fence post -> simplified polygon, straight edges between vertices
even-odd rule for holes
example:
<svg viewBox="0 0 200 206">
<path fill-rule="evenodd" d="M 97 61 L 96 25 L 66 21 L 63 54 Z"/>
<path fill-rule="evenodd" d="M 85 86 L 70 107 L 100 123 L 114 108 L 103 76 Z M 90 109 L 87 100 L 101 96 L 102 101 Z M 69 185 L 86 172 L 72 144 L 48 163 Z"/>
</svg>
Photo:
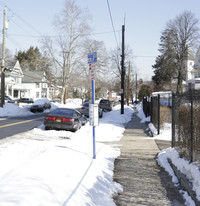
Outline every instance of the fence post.
<svg viewBox="0 0 200 206">
<path fill-rule="evenodd" d="M 191 151 L 190 157 L 190 161 L 193 162 L 193 96 L 192 91 L 190 96 L 191 98 L 191 112 L 190 110 L 191 114 L 191 118 L 190 116 L 191 120 L 190 123 L 191 123 L 190 125 L 191 129 L 190 127 L 191 132 L 190 130 L 191 136 L 191 149 L 190 153 Z"/>
<path fill-rule="evenodd" d="M 159 136 L 160 132 L 160 94 L 158 94 L 157 102 L 158 100 L 157 104 L 158 108 L 157 107 L 158 111 L 158 125 L 157 132 Z"/>
<path fill-rule="evenodd" d="M 153 120 L 153 97 L 151 96 L 150 109 L 150 121 L 152 124 Z"/>
<path fill-rule="evenodd" d="M 175 95 L 176 94 L 172 93 L 172 111 L 171 109 L 172 113 L 172 136 L 171 147 L 173 148 L 175 145 Z"/>
</svg>

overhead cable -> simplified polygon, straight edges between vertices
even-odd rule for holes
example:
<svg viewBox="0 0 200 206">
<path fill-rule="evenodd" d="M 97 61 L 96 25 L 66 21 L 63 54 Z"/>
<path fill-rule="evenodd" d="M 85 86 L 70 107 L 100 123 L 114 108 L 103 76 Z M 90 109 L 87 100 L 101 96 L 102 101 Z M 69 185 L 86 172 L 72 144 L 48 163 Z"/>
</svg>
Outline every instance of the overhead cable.
<svg viewBox="0 0 200 206">
<path fill-rule="evenodd" d="M 109 10 L 110 18 L 112 25 L 113 30 L 115 39 L 116 40 L 117 48 L 119 48 L 117 39 L 114 27 L 114 25 L 113 21 L 110 7 L 109 2 L 109 0 L 107 0 L 108 10 Z"/>
</svg>

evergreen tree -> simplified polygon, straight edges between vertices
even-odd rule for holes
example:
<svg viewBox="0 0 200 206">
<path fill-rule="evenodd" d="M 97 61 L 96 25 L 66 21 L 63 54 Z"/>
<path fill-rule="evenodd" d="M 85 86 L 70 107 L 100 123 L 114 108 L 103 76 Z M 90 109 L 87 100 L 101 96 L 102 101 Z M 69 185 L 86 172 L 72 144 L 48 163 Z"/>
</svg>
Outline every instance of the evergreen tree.
<svg viewBox="0 0 200 206">
<path fill-rule="evenodd" d="M 138 98 L 140 101 L 143 100 L 144 97 L 147 97 L 151 95 L 152 91 L 150 86 L 148 85 L 142 85 L 139 91 Z"/>
<path fill-rule="evenodd" d="M 39 47 L 35 47 L 35 48 L 31 46 L 27 51 L 19 51 L 17 55 L 15 57 L 19 62 L 22 68 L 22 69 L 26 70 L 37 71 L 43 71 L 48 72 L 51 65 L 51 63 L 46 57 L 41 54 L 38 48 Z"/>
</svg>

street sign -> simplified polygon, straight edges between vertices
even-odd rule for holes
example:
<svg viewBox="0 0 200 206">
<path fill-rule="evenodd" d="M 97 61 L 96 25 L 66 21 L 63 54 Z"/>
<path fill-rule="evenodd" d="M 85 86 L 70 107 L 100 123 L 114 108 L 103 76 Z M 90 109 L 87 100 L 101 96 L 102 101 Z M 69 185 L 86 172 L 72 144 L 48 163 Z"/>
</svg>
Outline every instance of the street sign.
<svg viewBox="0 0 200 206">
<path fill-rule="evenodd" d="M 90 104 L 89 107 L 89 121 L 91 126 L 98 126 L 99 124 L 99 111 L 98 104 Z"/>
<path fill-rule="evenodd" d="M 89 64 L 89 68 L 90 76 L 91 80 L 95 80 L 96 67 L 95 63 L 91 63 L 93 64 Z"/>
<path fill-rule="evenodd" d="M 91 52 L 93 53 L 89 53 L 88 56 L 88 64 L 95 63 L 97 62 L 97 52 Z"/>
</svg>

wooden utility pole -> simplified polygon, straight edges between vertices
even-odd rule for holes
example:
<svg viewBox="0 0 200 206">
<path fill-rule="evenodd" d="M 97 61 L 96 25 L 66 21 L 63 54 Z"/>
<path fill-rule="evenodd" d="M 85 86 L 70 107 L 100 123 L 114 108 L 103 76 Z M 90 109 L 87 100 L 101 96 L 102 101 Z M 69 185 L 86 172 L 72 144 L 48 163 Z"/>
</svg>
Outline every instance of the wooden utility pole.
<svg viewBox="0 0 200 206">
<path fill-rule="evenodd" d="M 137 78 L 137 72 L 136 74 L 136 98 L 135 96 L 136 100 L 135 98 L 136 102 L 138 98 L 137 96 L 138 96 L 137 92 L 138 88 L 137 87 L 138 87 Z"/>
<path fill-rule="evenodd" d="M 126 26 L 122 25 L 122 53 L 121 58 L 122 56 L 121 65 L 121 114 L 124 114 L 124 77 L 125 73 L 124 62 L 125 55 L 124 54 L 124 35 L 125 27 Z"/>
<path fill-rule="evenodd" d="M 130 63 L 129 61 L 129 66 L 128 79 L 128 85 L 127 98 L 127 104 L 129 107 L 129 103 L 130 91 Z"/>
<path fill-rule="evenodd" d="M 4 9 L 4 13 L 3 17 L 4 15 L 3 24 L 3 36 L 2 51 L 2 56 L 1 71 L 1 106 L 2 108 L 5 103 L 5 40 L 6 26 L 7 28 L 6 22 L 7 24 L 6 19 L 6 9 Z"/>
</svg>

